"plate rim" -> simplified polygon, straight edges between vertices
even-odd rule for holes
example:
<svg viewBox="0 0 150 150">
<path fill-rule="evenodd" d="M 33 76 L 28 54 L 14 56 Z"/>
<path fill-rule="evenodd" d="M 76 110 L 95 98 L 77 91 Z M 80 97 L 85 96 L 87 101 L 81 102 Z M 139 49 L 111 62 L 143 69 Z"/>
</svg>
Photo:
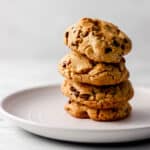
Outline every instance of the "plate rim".
<svg viewBox="0 0 150 150">
<path fill-rule="evenodd" d="M 40 123 L 42 124 L 33 121 L 22 118 L 18 116 L 12 114 L 5 110 L 4 105 L 5 101 L 9 101 L 9 97 L 10 98 L 13 96 L 23 93 L 41 89 L 51 87 L 51 88 L 55 87 L 59 87 L 61 85 L 58 83 L 54 84 L 44 85 L 30 87 L 24 88 L 20 90 L 15 90 L 17 91 L 12 92 L 3 98 L 2 99 L 0 102 L 0 113 L 1 113 L 3 118 L 11 121 L 17 123 L 22 123 L 26 125 L 36 126 L 37 127 L 50 129 L 65 130 L 83 131 L 87 131 L 98 132 L 96 131 L 103 132 L 112 132 L 121 131 L 142 129 L 146 129 L 150 128 L 150 124 L 148 125 L 138 125 L 133 127 L 121 128 L 117 128 L 113 129 L 109 128 L 105 129 L 82 128 L 66 127 L 56 127 L 44 124 Z M 134 89 L 139 89 L 143 90 L 147 92 L 150 92 L 150 87 L 138 86 L 134 86 Z"/>
</svg>

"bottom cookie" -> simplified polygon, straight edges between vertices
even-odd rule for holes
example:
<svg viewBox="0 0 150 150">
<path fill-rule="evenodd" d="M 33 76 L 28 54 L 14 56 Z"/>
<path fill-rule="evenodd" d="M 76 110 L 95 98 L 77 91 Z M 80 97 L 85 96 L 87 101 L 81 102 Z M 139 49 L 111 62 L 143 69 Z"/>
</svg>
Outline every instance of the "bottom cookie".
<svg viewBox="0 0 150 150">
<path fill-rule="evenodd" d="M 73 102 L 69 102 L 69 103 L 65 105 L 65 109 L 68 113 L 74 117 L 79 118 L 89 118 L 93 120 L 100 121 L 111 121 L 120 120 L 125 118 L 130 115 L 131 109 L 131 105 L 129 103 L 125 103 L 117 108 L 105 109 L 92 109 L 84 105 L 78 104 L 80 103 Z"/>
</svg>

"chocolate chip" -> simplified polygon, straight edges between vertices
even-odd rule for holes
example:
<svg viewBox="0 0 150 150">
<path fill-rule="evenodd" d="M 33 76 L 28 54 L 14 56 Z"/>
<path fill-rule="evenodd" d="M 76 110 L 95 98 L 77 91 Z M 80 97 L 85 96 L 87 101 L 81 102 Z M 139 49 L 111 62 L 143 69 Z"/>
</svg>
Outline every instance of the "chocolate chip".
<svg viewBox="0 0 150 150">
<path fill-rule="evenodd" d="M 66 32 L 65 35 L 66 38 L 68 38 L 69 34 L 69 32 Z"/>
<path fill-rule="evenodd" d="M 71 60 L 67 61 L 64 61 L 62 65 L 63 68 L 67 68 L 65 67 L 71 63 Z"/>
<path fill-rule="evenodd" d="M 126 61 L 125 58 L 122 58 L 123 63 L 127 62 Z"/>
<path fill-rule="evenodd" d="M 118 28 L 117 31 L 118 35 L 120 31 Z"/>
<path fill-rule="evenodd" d="M 104 40 L 105 38 L 103 33 L 98 32 L 95 34 L 94 32 L 94 34 L 97 38 L 99 40 Z"/>
<path fill-rule="evenodd" d="M 72 42 L 71 45 L 73 46 L 77 46 L 77 43 Z"/>
<path fill-rule="evenodd" d="M 88 94 L 80 94 L 79 97 L 85 99 L 87 99 L 91 96 Z"/>
<path fill-rule="evenodd" d="M 92 60 L 90 60 L 90 64 L 91 63 L 93 67 L 97 65 L 98 63 Z"/>
<path fill-rule="evenodd" d="M 68 40 L 69 32 L 65 32 L 65 43 L 68 44 Z"/>
<path fill-rule="evenodd" d="M 101 117 L 105 116 L 103 115 L 105 114 L 101 114 Z"/>
<path fill-rule="evenodd" d="M 66 68 L 66 64 L 67 63 L 63 62 L 62 67 L 65 68 Z"/>
<path fill-rule="evenodd" d="M 78 33 L 77 38 L 80 38 L 80 35 Z"/>
<path fill-rule="evenodd" d="M 100 109 L 97 109 L 97 113 L 96 111 L 97 117 L 98 117 L 100 113 Z"/>
<path fill-rule="evenodd" d="M 77 98 L 79 96 L 80 92 L 78 91 L 74 91 L 74 94 Z"/>
<path fill-rule="evenodd" d="M 92 91 L 93 96 L 94 95 L 96 94 L 96 93 L 94 89 Z"/>
<path fill-rule="evenodd" d="M 119 47 L 121 45 L 115 40 L 114 39 L 112 44 L 117 47 Z"/>
<path fill-rule="evenodd" d="M 124 39 L 123 40 L 124 43 L 128 43 L 128 41 L 126 38 Z"/>
<path fill-rule="evenodd" d="M 121 46 L 121 49 L 125 50 L 123 49 L 125 49 L 125 45 L 123 43 Z"/>
<path fill-rule="evenodd" d="M 72 91 L 76 91 L 76 89 L 75 88 L 71 86 L 70 89 Z"/>
<path fill-rule="evenodd" d="M 67 102 L 70 104 L 73 102 L 70 100 Z"/>
<path fill-rule="evenodd" d="M 76 97 L 78 97 L 80 93 L 80 92 L 76 90 L 77 89 L 71 86 L 70 89 Z"/>
<path fill-rule="evenodd" d="M 99 25 L 99 21 L 97 20 L 95 20 L 94 23 L 95 26 L 98 26 Z"/>
<path fill-rule="evenodd" d="M 117 112 L 117 109 L 115 108 L 111 108 L 112 112 Z"/>
<path fill-rule="evenodd" d="M 82 34 L 83 38 L 84 37 L 88 36 L 89 32 L 87 31 L 83 33 Z"/>
<path fill-rule="evenodd" d="M 77 34 L 77 38 L 80 38 L 81 30 L 78 30 Z"/>
<path fill-rule="evenodd" d="M 113 52 L 112 51 L 112 49 L 110 48 L 105 48 L 105 53 Z"/>
<path fill-rule="evenodd" d="M 117 68 L 121 65 L 118 63 L 114 63 L 111 65 Z"/>
</svg>

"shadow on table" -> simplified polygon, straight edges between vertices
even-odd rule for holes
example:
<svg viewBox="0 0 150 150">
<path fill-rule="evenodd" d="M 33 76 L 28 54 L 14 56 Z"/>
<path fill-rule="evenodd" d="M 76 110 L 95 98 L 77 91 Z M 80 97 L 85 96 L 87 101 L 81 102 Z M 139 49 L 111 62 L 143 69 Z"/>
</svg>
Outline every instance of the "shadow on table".
<svg viewBox="0 0 150 150">
<path fill-rule="evenodd" d="M 56 145 L 57 149 L 60 147 L 60 149 L 65 148 L 70 150 L 74 149 L 91 150 L 95 150 L 99 149 L 106 150 L 119 149 L 124 150 L 122 149 L 126 149 L 130 150 L 128 149 L 144 150 L 142 149 L 146 150 L 150 150 L 150 139 L 148 139 L 137 141 L 130 142 L 116 143 L 101 143 L 97 144 L 83 143 L 69 142 L 63 141 L 52 139 L 47 138 L 35 135 L 26 131 L 22 129 L 18 129 L 21 130 L 20 134 L 24 134 L 22 135 L 27 136 L 35 139 L 40 141 L 40 142 L 44 144 L 44 143 L 52 145 L 54 148 Z"/>
</svg>

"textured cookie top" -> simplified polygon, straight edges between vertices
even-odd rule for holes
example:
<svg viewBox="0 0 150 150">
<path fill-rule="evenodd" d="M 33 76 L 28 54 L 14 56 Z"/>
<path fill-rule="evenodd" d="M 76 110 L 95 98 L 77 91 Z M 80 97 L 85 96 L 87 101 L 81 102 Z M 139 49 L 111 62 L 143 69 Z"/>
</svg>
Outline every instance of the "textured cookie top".
<svg viewBox="0 0 150 150">
<path fill-rule="evenodd" d="M 126 101 L 132 98 L 133 94 L 133 89 L 131 84 L 130 81 L 125 81 L 121 83 L 116 85 L 102 86 L 93 86 L 76 82 L 68 81 L 70 80 L 65 80 L 63 84 L 62 85 L 62 91 L 64 94 L 65 95 L 72 99 L 76 99 L 78 98 L 82 100 L 89 100 L 104 101 L 108 101 L 106 100 L 113 101 Z"/>
<path fill-rule="evenodd" d="M 91 68 L 92 70 L 93 66 L 89 59 L 88 59 L 85 57 L 75 52 L 71 52 L 64 57 L 62 59 L 60 62 L 60 64 L 59 64 L 62 69 L 69 69 L 67 70 L 71 72 L 82 73 L 87 73 Z"/>
<path fill-rule="evenodd" d="M 125 33 L 121 31 L 118 27 L 111 23 L 97 19 L 86 18 L 82 18 L 75 24 L 71 26 L 66 30 L 65 34 L 64 41 L 67 46 L 73 50 L 74 50 L 86 55 L 89 59 L 100 62 L 113 62 L 115 63 L 120 61 L 122 56 L 128 53 L 131 49 L 131 41 Z"/>
<path fill-rule="evenodd" d="M 68 53 L 65 57 L 63 57 L 59 64 L 61 68 L 65 70 L 66 69 L 71 72 L 74 72 L 80 74 L 88 73 L 92 75 L 95 75 L 102 72 L 107 71 L 113 71 L 115 69 L 117 71 L 124 71 L 126 69 L 125 66 L 125 60 L 123 57 L 120 62 L 121 63 L 114 63 L 116 64 L 111 63 L 107 64 L 109 63 L 97 63 L 93 61 L 88 59 L 88 58 L 83 55 L 81 55 L 77 53 L 72 51 L 73 52 Z"/>
<path fill-rule="evenodd" d="M 65 110 L 71 115 L 78 118 L 88 118 L 98 121 L 112 121 L 121 119 L 125 118 L 130 114 L 131 110 L 132 109 L 130 104 L 129 103 L 125 103 L 121 105 L 121 106 L 117 108 L 107 109 L 92 109 L 84 105 L 81 105 L 77 103 L 73 102 L 69 103 L 65 105 Z"/>
<path fill-rule="evenodd" d="M 128 79 L 129 75 L 127 68 L 125 66 L 125 60 L 123 57 L 120 62 L 121 63 L 102 63 L 93 61 L 89 59 L 85 56 L 78 53 L 74 51 L 71 52 L 63 57 L 59 64 L 59 70 L 62 75 L 68 79 L 71 80 L 79 82 L 86 83 L 94 85 L 108 85 L 115 84 L 119 83 Z"/>
</svg>

